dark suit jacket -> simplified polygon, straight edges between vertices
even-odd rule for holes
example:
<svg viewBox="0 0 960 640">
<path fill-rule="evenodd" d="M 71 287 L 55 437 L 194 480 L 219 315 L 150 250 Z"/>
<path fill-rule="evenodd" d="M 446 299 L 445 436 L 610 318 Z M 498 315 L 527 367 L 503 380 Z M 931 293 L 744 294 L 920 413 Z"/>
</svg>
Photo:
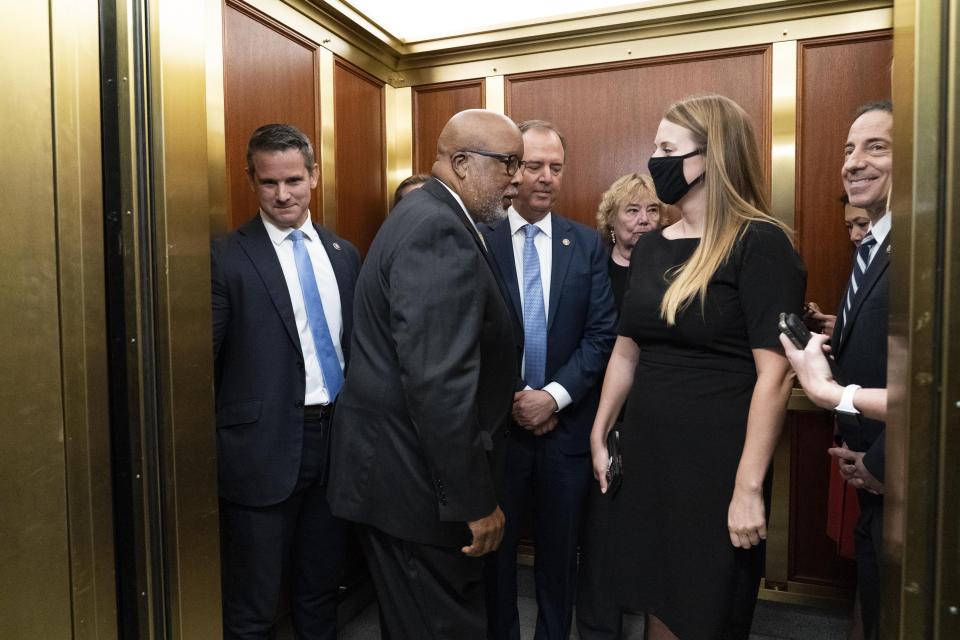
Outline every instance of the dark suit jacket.
<svg viewBox="0 0 960 640">
<path fill-rule="evenodd" d="M 305 370 L 291 300 L 277 255 L 259 214 L 236 230 L 211 243 L 212 304 L 215 372 L 217 444 L 220 495 L 230 501 L 251 506 L 264 506 L 278 503 L 290 496 L 297 480 L 300 463 L 304 414 Z M 340 293 L 342 316 L 341 346 L 348 360 L 352 326 L 353 291 L 359 267 L 359 254 L 352 245 L 320 226 L 315 226 L 332 265 Z"/>
<path fill-rule="evenodd" d="M 487 516 L 497 507 L 492 450 L 501 443 L 510 412 L 516 365 L 511 319 L 487 255 L 474 228 L 455 199 L 439 181 L 432 180 L 402 199 L 379 230 L 361 269 L 356 292 L 351 368 L 334 412 L 331 448 L 331 478 L 328 495 L 334 515 L 372 526 L 396 538 L 424 544 L 459 547 L 471 540 L 466 522 Z"/>
<path fill-rule="evenodd" d="M 598 404 L 600 387 L 598 383 L 605 368 L 615 340 L 616 311 L 610 286 L 607 264 L 609 253 L 602 245 L 596 230 L 552 213 L 552 266 L 547 327 L 546 382 L 556 381 L 566 389 L 574 402 L 559 413 L 557 427 L 544 437 L 557 439 L 562 452 L 573 454 L 589 451 L 589 437 Z M 512 312 L 522 331 L 523 315 L 509 222 L 505 220 L 492 228 L 484 226 L 484 235 L 505 282 Z M 520 381 L 517 388 L 526 386 Z"/>
<path fill-rule="evenodd" d="M 846 326 L 842 325 L 842 300 L 837 315 L 838 321 L 832 337 L 831 344 L 837 366 L 837 381 L 844 385 L 855 383 L 866 388 L 887 388 L 888 285 L 890 233 L 888 233 L 867 270 L 848 314 Z M 838 415 L 839 431 L 851 450 L 866 452 L 864 463 L 873 476 L 883 483 L 885 458 L 884 441 L 885 423 L 858 416 L 851 418 Z"/>
</svg>

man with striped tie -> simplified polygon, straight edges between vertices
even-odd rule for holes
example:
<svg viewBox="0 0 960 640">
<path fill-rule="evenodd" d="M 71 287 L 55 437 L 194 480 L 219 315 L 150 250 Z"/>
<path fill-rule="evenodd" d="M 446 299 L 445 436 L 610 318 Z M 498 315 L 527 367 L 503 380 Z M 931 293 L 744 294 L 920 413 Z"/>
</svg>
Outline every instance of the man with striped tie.
<svg viewBox="0 0 960 640">
<path fill-rule="evenodd" d="M 842 178 L 851 205 L 865 209 L 871 221 L 871 228 L 858 247 L 849 281 L 837 314 L 837 323 L 831 339 L 831 346 L 837 366 L 836 381 L 845 386 L 834 409 L 842 445 L 828 450 L 836 459 L 843 477 L 858 490 L 861 514 L 854 534 L 865 639 L 877 637 L 880 600 L 879 564 L 882 547 L 884 475 L 884 422 L 866 416 L 878 414 L 868 407 L 886 386 L 888 317 L 888 285 L 891 217 L 888 210 L 889 196 L 892 183 L 892 104 L 886 100 L 863 105 L 857 112 L 846 142 Z M 886 394 L 881 392 L 884 406 Z"/>
<path fill-rule="evenodd" d="M 220 500 L 224 638 L 271 638 L 283 581 L 287 581 L 296 638 L 329 639 L 336 638 L 336 610 L 341 558 L 344 554 L 345 524 L 332 515 L 325 496 L 327 454 L 331 409 L 344 380 L 352 322 L 353 291 L 359 269 L 359 255 L 353 246 L 310 220 L 309 203 L 319 175 L 312 146 L 303 132 L 289 125 L 273 124 L 257 128 L 247 146 L 247 174 L 259 201 L 259 211 L 250 221 L 214 242 L 211 251 L 212 298 L 219 489 Z"/>
</svg>

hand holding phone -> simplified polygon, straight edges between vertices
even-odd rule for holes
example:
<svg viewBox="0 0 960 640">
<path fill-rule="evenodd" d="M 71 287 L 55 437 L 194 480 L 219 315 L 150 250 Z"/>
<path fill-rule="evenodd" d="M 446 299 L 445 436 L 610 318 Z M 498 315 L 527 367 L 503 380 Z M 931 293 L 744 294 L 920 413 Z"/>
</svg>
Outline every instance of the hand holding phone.
<svg viewBox="0 0 960 640">
<path fill-rule="evenodd" d="M 809 341 L 811 334 L 806 325 L 800 317 L 793 313 L 781 313 L 779 319 L 779 328 L 782 333 L 789 338 L 792 343 L 799 349 L 804 349 Z"/>
</svg>

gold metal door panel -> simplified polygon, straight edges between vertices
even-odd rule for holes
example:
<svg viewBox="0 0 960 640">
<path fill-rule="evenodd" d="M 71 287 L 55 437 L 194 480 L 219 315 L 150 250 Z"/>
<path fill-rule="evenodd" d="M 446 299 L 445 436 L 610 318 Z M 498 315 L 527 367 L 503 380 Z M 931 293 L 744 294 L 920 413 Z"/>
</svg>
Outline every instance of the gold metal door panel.
<svg viewBox="0 0 960 640">
<path fill-rule="evenodd" d="M 0 135 L 5 142 L 0 155 L 0 191 L 4 197 L 0 257 L 0 413 L 4 418 L 0 436 L 0 635 L 5 638 L 115 638 L 115 621 L 109 463 L 106 435 L 100 190 L 97 1 L 93 0 L 55 0 L 48 3 L 17 3 L 6 10 L 0 40 L 5 99 L 0 105 Z"/>
</svg>

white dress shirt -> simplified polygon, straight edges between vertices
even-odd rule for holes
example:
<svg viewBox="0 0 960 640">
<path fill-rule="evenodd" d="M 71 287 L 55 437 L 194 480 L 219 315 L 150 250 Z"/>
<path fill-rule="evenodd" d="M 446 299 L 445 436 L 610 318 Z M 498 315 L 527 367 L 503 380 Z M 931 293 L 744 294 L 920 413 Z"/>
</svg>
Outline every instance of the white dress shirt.
<svg viewBox="0 0 960 640">
<path fill-rule="evenodd" d="M 540 265 L 540 277 L 542 286 L 545 320 L 549 317 L 549 307 L 552 270 L 552 213 L 548 213 L 542 219 L 533 224 L 542 230 L 534 238 L 534 245 L 538 254 Z M 508 210 L 508 220 L 513 246 L 513 252 L 520 295 L 521 305 L 525 305 L 525 297 L 523 277 L 523 256 L 525 240 L 525 233 L 522 228 L 529 223 L 518 213 L 514 207 L 510 206 Z M 543 390 L 549 393 L 554 399 L 559 411 L 572 403 L 572 399 L 564 387 L 556 381 L 551 381 L 544 386 Z M 525 356 L 523 366 L 525 371 Z"/>
<path fill-rule="evenodd" d="M 870 232 L 877 241 L 870 251 L 868 265 L 871 264 L 884 240 L 891 229 L 891 215 L 888 210 L 883 217 L 875 223 L 871 225 Z"/>
<path fill-rule="evenodd" d="M 486 243 L 475 222 L 470 214 L 467 210 L 460 196 L 444 183 L 438 179 L 438 182 L 445 187 L 458 203 L 472 226 L 482 246 L 487 249 Z"/>
<path fill-rule="evenodd" d="M 330 398 L 322 373 L 308 319 L 293 250 L 293 242 L 286 240 L 293 229 L 276 227 L 261 211 L 260 216 L 276 252 L 289 292 L 304 361 L 306 380 L 305 405 L 329 404 Z M 321 298 L 328 329 L 342 369 L 345 364 L 341 345 L 342 323 L 340 294 L 333 267 L 308 214 L 307 220 L 300 229 L 306 237 L 305 245 L 311 262 Z"/>
</svg>

